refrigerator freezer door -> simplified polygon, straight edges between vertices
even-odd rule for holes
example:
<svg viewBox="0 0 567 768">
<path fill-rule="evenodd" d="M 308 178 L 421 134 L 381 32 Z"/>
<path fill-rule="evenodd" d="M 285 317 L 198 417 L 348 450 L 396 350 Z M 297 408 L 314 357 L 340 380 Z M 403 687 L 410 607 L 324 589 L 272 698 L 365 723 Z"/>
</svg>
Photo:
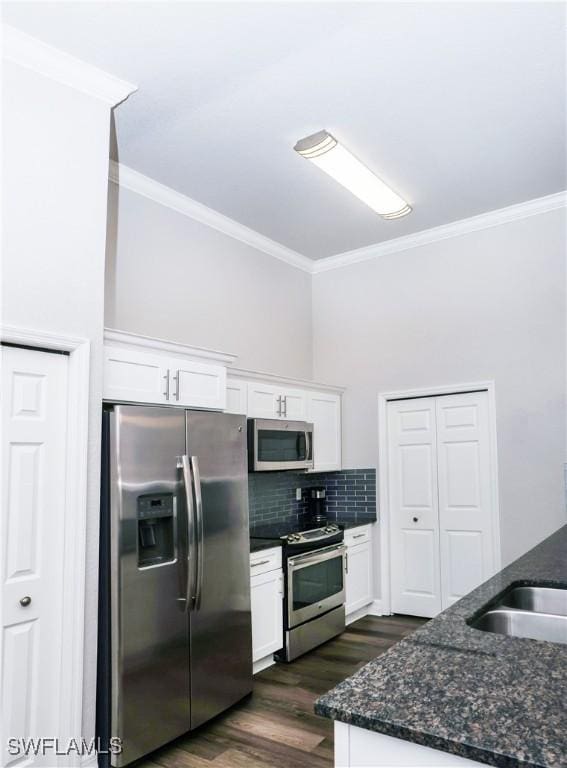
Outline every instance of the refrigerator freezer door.
<svg viewBox="0 0 567 768">
<path fill-rule="evenodd" d="M 112 759 L 115 766 L 126 765 L 190 729 L 190 687 L 188 653 L 188 617 L 184 601 L 181 557 L 186 557 L 187 514 L 183 481 L 177 458 L 185 453 L 185 413 L 175 409 L 121 405 L 114 407 L 110 422 L 111 585 L 111 603 L 112 735 L 123 739 L 123 754 Z"/>
<path fill-rule="evenodd" d="M 251 635 L 246 426 L 246 417 L 227 414 L 187 411 L 187 452 L 191 459 L 199 560 L 197 570 L 195 602 L 190 615 L 191 681 L 191 729 L 195 728 L 241 699 L 252 690 L 252 658 Z"/>
</svg>

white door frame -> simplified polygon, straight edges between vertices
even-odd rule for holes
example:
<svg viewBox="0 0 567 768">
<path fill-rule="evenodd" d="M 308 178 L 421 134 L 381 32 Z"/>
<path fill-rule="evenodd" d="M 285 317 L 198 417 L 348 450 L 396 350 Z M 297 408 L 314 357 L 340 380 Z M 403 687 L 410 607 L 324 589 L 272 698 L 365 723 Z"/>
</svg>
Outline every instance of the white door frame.
<svg viewBox="0 0 567 768">
<path fill-rule="evenodd" d="M 495 557 L 495 573 L 501 569 L 500 515 L 499 503 L 496 413 L 495 382 L 491 380 L 462 384 L 444 385 L 379 393 L 378 398 L 378 472 L 379 506 L 380 558 L 380 589 L 381 593 L 380 608 L 381 614 L 391 614 L 390 545 L 390 521 L 388 475 L 388 455 L 387 406 L 389 401 L 422 397 L 431 397 L 480 391 L 487 391 L 488 405 L 492 505 L 493 513 L 493 538 Z"/>
<path fill-rule="evenodd" d="M 59 731 L 62 738 L 81 737 L 82 728 L 83 664 L 85 584 L 85 548 L 87 513 L 87 459 L 88 437 L 90 343 L 87 339 L 49 333 L 7 325 L 0 325 L 0 337 L 2 342 L 18 345 L 69 353 L 68 379 L 66 466 L 66 487 L 64 521 L 64 555 L 62 637 L 61 655 L 63 662 L 61 666 L 62 673 L 61 698 L 59 704 Z"/>
</svg>

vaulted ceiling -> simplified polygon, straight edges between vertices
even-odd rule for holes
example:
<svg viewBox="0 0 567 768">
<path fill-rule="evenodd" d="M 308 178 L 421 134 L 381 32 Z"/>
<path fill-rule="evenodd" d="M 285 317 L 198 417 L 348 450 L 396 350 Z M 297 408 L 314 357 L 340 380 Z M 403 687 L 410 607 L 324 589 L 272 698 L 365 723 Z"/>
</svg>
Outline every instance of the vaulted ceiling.
<svg viewBox="0 0 567 768">
<path fill-rule="evenodd" d="M 4 2 L 2 20 L 138 86 L 139 90 L 115 111 L 118 161 L 315 260 L 563 190 L 567 187 L 565 61 L 566 13 L 562 2 L 436 2 L 398 3 L 390 2 Z M 414 210 L 407 218 L 386 222 L 292 150 L 297 140 L 325 127 L 410 202 Z"/>
</svg>

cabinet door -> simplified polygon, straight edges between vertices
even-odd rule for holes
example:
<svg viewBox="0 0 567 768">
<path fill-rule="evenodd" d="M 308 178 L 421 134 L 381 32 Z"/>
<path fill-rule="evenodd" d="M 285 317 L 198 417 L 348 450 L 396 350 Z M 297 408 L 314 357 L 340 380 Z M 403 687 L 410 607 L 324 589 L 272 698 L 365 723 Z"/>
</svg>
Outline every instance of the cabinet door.
<svg viewBox="0 0 567 768">
<path fill-rule="evenodd" d="M 229 413 L 247 415 L 247 407 L 248 395 L 247 388 L 248 386 L 246 382 L 228 377 L 227 379 L 226 396 L 226 411 Z"/>
<path fill-rule="evenodd" d="M 346 599 L 345 611 L 348 616 L 348 614 L 365 606 L 372 602 L 372 568 L 370 542 L 368 542 L 352 546 L 347 547 Z"/>
<path fill-rule="evenodd" d="M 175 404 L 190 407 L 219 410 L 224 410 L 226 403 L 226 370 L 225 366 L 177 359 L 169 359 L 168 364 L 172 377 L 170 401 Z"/>
<path fill-rule="evenodd" d="M 282 605 L 283 591 L 283 575 L 281 570 L 251 576 L 252 645 L 253 649 L 253 661 L 257 661 L 281 649 L 283 644 L 283 609 Z"/>
<path fill-rule="evenodd" d="M 167 395 L 171 393 L 169 373 L 169 361 L 161 356 L 136 350 L 129 350 L 107 346 L 104 351 L 103 396 L 106 400 L 117 401 L 152 403 L 166 403 L 171 401 Z"/>
<path fill-rule="evenodd" d="M 314 471 L 321 471 L 340 470 L 342 465 L 341 454 L 341 396 L 333 394 L 310 392 L 306 395 L 308 399 L 307 419 L 314 424 Z"/>
<path fill-rule="evenodd" d="M 289 420 L 305 420 L 307 416 L 307 394 L 304 390 L 290 389 L 280 389 L 279 393 L 282 397 L 282 418 Z"/>
<path fill-rule="evenodd" d="M 281 409 L 278 398 L 282 395 L 279 387 L 265 383 L 254 382 L 248 384 L 248 416 L 252 418 L 279 418 Z"/>
</svg>

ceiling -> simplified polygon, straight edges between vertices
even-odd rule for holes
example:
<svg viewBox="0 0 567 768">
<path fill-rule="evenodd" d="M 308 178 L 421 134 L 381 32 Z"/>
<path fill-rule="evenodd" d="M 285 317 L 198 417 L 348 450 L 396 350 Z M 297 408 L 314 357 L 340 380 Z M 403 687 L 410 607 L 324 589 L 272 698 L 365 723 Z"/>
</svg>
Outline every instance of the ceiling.
<svg viewBox="0 0 567 768">
<path fill-rule="evenodd" d="M 403 2 L 3 2 L 3 21 L 139 86 L 139 90 L 115 110 L 118 160 L 313 260 L 345 252 L 563 190 L 567 187 L 565 62 L 566 10 L 563 3 L 529 2 Z M 295 141 L 324 127 L 409 201 L 415 210 L 404 219 L 385 221 L 292 150 Z"/>
</svg>

